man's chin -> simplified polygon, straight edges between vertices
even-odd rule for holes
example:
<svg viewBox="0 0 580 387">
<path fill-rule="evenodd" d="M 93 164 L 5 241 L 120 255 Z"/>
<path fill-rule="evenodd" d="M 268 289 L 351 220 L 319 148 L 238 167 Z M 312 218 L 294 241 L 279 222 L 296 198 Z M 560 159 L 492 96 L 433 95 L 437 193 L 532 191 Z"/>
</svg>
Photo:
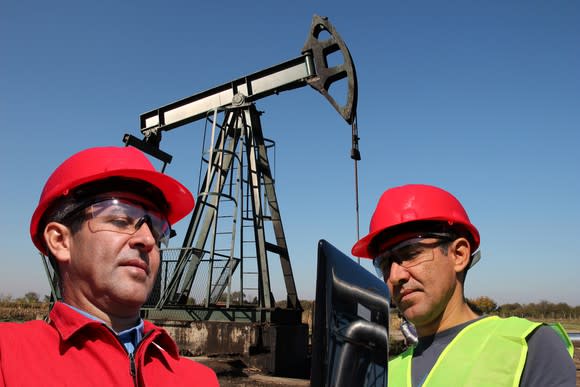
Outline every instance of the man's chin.
<svg viewBox="0 0 580 387">
<path fill-rule="evenodd" d="M 136 290 L 132 291 L 128 290 L 123 292 L 119 294 L 115 298 L 116 303 L 121 306 L 129 310 L 140 309 L 147 300 L 149 296 L 149 292 L 142 290 Z"/>
<path fill-rule="evenodd" d="M 421 316 L 421 314 L 419 310 L 418 305 L 410 303 L 405 304 L 407 305 L 401 305 L 400 304 L 399 309 L 405 318 L 410 322 L 414 324 L 418 320 L 420 320 Z"/>
</svg>

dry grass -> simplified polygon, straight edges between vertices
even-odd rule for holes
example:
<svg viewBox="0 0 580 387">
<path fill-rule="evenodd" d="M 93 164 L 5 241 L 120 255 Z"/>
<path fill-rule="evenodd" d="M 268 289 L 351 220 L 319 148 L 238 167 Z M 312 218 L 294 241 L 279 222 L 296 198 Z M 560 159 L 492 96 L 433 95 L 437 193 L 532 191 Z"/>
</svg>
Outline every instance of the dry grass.
<svg viewBox="0 0 580 387">
<path fill-rule="evenodd" d="M 0 304 L 0 321 L 20 321 L 20 322 L 39 319 L 43 319 L 48 313 L 49 307 L 49 303 L 38 303 L 30 304 L 14 302 L 15 303 L 7 303 L 5 302 Z"/>
</svg>

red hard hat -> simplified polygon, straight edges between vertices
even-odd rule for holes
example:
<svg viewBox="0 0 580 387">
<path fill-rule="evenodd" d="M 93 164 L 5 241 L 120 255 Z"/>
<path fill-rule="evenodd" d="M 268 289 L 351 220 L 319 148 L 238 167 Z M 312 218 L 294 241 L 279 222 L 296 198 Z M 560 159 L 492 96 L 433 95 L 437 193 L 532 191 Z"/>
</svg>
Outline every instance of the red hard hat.
<svg viewBox="0 0 580 387">
<path fill-rule="evenodd" d="M 379 234 L 388 229 L 412 222 L 421 221 L 430 221 L 445 222 L 454 227 L 459 227 L 470 233 L 473 251 L 476 251 L 480 243 L 479 233 L 475 226 L 471 223 L 465 210 L 461 204 L 452 194 L 438 187 L 427 185 L 412 184 L 389 189 L 382 194 L 371 220 L 368 234 L 357 242 L 352 249 L 352 254 L 359 257 L 374 258 L 377 252 L 371 251 L 373 239 Z"/>
<path fill-rule="evenodd" d="M 42 191 L 38 205 L 32 216 L 30 227 L 30 232 L 33 243 L 42 253 L 46 254 L 46 249 L 42 241 L 43 230 L 39 230 L 39 224 L 45 212 L 57 199 L 66 196 L 80 186 L 84 184 L 112 177 L 122 177 L 146 182 L 159 189 L 165 198 L 169 208 L 167 215 L 170 224 L 174 224 L 188 214 L 194 208 L 194 198 L 190 191 L 178 181 L 167 175 L 158 172 L 144 154 L 134 147 L 95 147 L 78 152 L 63 162 L 52 174 L 48 179 Z"/>
</svg>

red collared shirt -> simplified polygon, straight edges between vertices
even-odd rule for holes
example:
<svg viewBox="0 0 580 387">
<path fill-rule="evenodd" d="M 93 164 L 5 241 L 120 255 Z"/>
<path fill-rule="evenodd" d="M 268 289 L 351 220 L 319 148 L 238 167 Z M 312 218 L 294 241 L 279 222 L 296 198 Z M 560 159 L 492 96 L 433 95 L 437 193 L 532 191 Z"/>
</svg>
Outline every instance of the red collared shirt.
<svg viewBox="0 0 580 387">
<path fill-rule="evenodd" d="M 0 387 L 9 386 L 197 386 L 219 386 L 215 373 L 208 367 L 179 356 L 177 345 L 164 330 L 145 320 L 144 336 L 133 355 L 129 355 L 115 333 L 103 323 L 89 319 L 61 303 L 56 303 L 50 313 L 48 322 L 39 320 L 22 323 L 0 323 Z"/>
</svg>

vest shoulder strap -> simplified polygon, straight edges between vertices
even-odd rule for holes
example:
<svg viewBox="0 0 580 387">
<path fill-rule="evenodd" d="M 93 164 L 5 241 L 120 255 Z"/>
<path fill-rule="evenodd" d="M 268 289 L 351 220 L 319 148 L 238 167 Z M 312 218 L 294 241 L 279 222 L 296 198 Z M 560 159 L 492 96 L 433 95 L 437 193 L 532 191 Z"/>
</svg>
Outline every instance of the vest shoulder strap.
<svg viewBox="0 0 580 387">
<path fill-rule="evenodd" d="M 567 348 L 568 352 L 573 359 L 574 355 L 574 346 L 566 331 L 560 323 L 550 323 L 552 324 L 548 324 L 551 328 L 555 330 L 558 335 L 563 341 Z"/>
</svg>

